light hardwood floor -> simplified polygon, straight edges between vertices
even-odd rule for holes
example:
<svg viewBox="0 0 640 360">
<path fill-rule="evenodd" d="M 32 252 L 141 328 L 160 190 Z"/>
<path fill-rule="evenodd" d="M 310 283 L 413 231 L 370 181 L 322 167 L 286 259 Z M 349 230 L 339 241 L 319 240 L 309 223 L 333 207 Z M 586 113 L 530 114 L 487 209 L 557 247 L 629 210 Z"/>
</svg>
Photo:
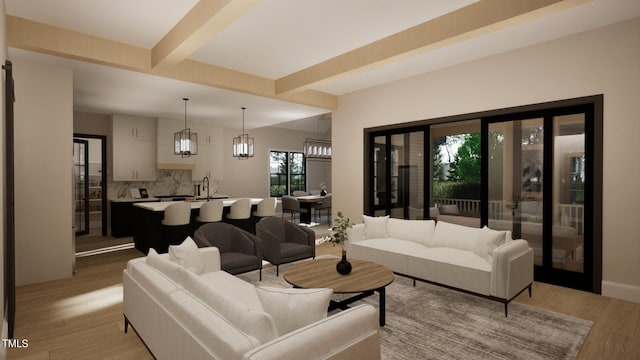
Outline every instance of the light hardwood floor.
<svg viewBox="0 0 640 360">
<path fill-rule="evenodd" d="M 80 258 L 77 262 L 77 274 L 71 278 L 17 288 L 17 308 L 15 338 L 28 340 L 29 347 L 9 350 L 7 359 L 153 359 L 133 331 L 124 335 L 122 309 L 122 271 L 129 259 L 142 256 L 136 249 L 130 249 L 111 253 Z M 640 359 L 640 304 L 623 301 L 588 293 L 535 282 L 532 299 L 523 293 L 516 301 L 593 321 L 594 325 L 577 359 Z M 327 243 L 318 246 L 317 254 L 339 254 L 340 250 Z M 496 311 L 501 311 L 501 305 L 497 304 Z"/>
</svg>

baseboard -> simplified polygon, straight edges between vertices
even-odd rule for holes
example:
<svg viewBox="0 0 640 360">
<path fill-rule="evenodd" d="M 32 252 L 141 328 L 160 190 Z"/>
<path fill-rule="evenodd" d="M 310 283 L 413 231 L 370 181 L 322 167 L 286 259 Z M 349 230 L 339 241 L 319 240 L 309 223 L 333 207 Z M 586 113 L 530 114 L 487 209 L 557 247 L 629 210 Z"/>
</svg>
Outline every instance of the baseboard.
<svg viewBox="0 0 640 360">
<path fill-rule="evenodd" d="M 608 281 L 602 281 L 602 295 L 633 302 L 640 303 L 640 286 L 635 286 L 619 283 Z"/>
</svg>

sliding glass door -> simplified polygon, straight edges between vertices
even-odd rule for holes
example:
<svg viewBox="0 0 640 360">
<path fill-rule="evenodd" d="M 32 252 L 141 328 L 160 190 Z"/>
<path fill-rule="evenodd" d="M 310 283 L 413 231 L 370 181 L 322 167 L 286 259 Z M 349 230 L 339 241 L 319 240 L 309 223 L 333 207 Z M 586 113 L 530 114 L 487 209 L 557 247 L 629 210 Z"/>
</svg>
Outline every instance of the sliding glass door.
<svg viewBox="0 0 640 360">
<path fill-rule="evenodd" d="M 513 238 L 525 238 L 534 250 L 534 263 L 541 266 L 543 262 L 543 213 L 545 197 L 543 184 L 544 156 L 544 118 L 538 118 L 489 123 L 487 140 L 488 144 L 488 226 L 493 229 L 500 230 L 509 230 L 513 232 Z"/>
<path fill-rule="evenodd" d="M 424 162 L 425 146 L 424 130 L 391 133 L 372 137 L 372 152 L 373 158 L 371 176 L 372 190 L 369 194 L 369 200 L 372 205 L 372 214 L 376 216 L 390 215 L 395 218 L 422 219 L 425 215 L 425 184 L 424 180 L 425 168 L 429 164 Z"/>
<path fill-rule="evenodd" d="M 481 224 L 494 229 L 512 231 L 513 237 L 527 240 L 534 251 L 535 279 L 541 281 L 600 293 L 602 246 L 601 232 L 602 216 L 602 185 L 602 96 L 595 96 L 454 117 L 450 119 L 425 120 L 423 124 L 413 123 L 405 128 L 399 125 L 365 131 L 365 214 L 412 219 L 426 219 L 436 213 L 479 218 Z"/>
<path fill-rule="evenodd" d="M 592 281 L 585 273 L 585 261 L 591 262 L 592 253 L 585 254 L 585 249 L 592 249 L 592 237 L 585 233 L 585 206 L 585 189 L 593 181 L 586 169 L 593 166 L 586 151 L 586 119 L 589 115 L 589 109 L 570 108 L 539 112 L 534 115 L 524 114 L 511 117 L 488 118 L 486 142 L 487 162 L 487 202 L 488 226 L 493 229 L 513 231 L 513 237 L 527 240 L 534 251 L 534 262 L 537 280 L 558 283 L 582 289 L 590 288 Z"/>
</svg>

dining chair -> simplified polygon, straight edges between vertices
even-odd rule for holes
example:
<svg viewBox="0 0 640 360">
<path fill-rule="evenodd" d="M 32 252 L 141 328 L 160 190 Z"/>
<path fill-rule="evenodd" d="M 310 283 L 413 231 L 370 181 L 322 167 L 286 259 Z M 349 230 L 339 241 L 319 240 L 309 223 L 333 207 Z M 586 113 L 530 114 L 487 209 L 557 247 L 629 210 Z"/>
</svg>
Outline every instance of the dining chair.
<svg viewBox="0 0 640 360">
<path fill-rule="evenodd" d="M 328 223 L 331 224 L 331 216 L 332 200 L 332 196 L 330 195 L 325 195 L 327 196 L 323 197 L 321 202 L 316 205 L 312 208 L 316 211 L 317 217 L 318 218 L 319 218 L 318 222 L 322 222 L 321 214 L 323 210 L 327 210 Z"/>
<path fill-rule="evenodd" d="M 308 210 L 304 208 L 301 208 L 299 200 L 292 196 L 286 195 L 282 197 L 282 217 L 284 217 L 285 212 L 291 213 L 291 221 L 295 223 L 295 213 L 307 212 Z"/>
<path fill-rule="evenodd" d="M 305 191 L 301 191 L 297 190 L 292 192 L 294 197 L 303 196 L 308 196 L 309 194 L 309 193 Z"/>
</svg>

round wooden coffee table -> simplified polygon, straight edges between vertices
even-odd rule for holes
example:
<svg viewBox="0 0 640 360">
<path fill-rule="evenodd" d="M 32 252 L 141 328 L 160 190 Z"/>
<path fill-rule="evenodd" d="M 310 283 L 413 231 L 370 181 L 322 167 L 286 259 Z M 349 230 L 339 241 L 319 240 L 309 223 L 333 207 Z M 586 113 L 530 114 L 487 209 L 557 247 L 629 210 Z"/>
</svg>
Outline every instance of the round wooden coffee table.
<svg viewBox="0 0 640 360">
<path fill-rule="evenodd" d="M 352 272 L 347 275 L 341 275 L 336 270 L 336 264 L 340 261 L 339 257 L 334 259 L 317 259 L 298 262 L 287 267 L 283 275 L 285 281 L 298 288 L 332 288 L 336 294 L 353 293 L 358 294 L 341 301 L 331 301 L 329 311 L 336 309 L 346 309 L 352 303 L 372 295 L 376 292 L 380 293 L 379 308 L 379 318 L 380 326 L 385 326 L 385 287 L 394 281 L 394 273 L 385 266 L 371 262 L 357 259 L 348 259 L 352 266 Z"/>
</svg>

